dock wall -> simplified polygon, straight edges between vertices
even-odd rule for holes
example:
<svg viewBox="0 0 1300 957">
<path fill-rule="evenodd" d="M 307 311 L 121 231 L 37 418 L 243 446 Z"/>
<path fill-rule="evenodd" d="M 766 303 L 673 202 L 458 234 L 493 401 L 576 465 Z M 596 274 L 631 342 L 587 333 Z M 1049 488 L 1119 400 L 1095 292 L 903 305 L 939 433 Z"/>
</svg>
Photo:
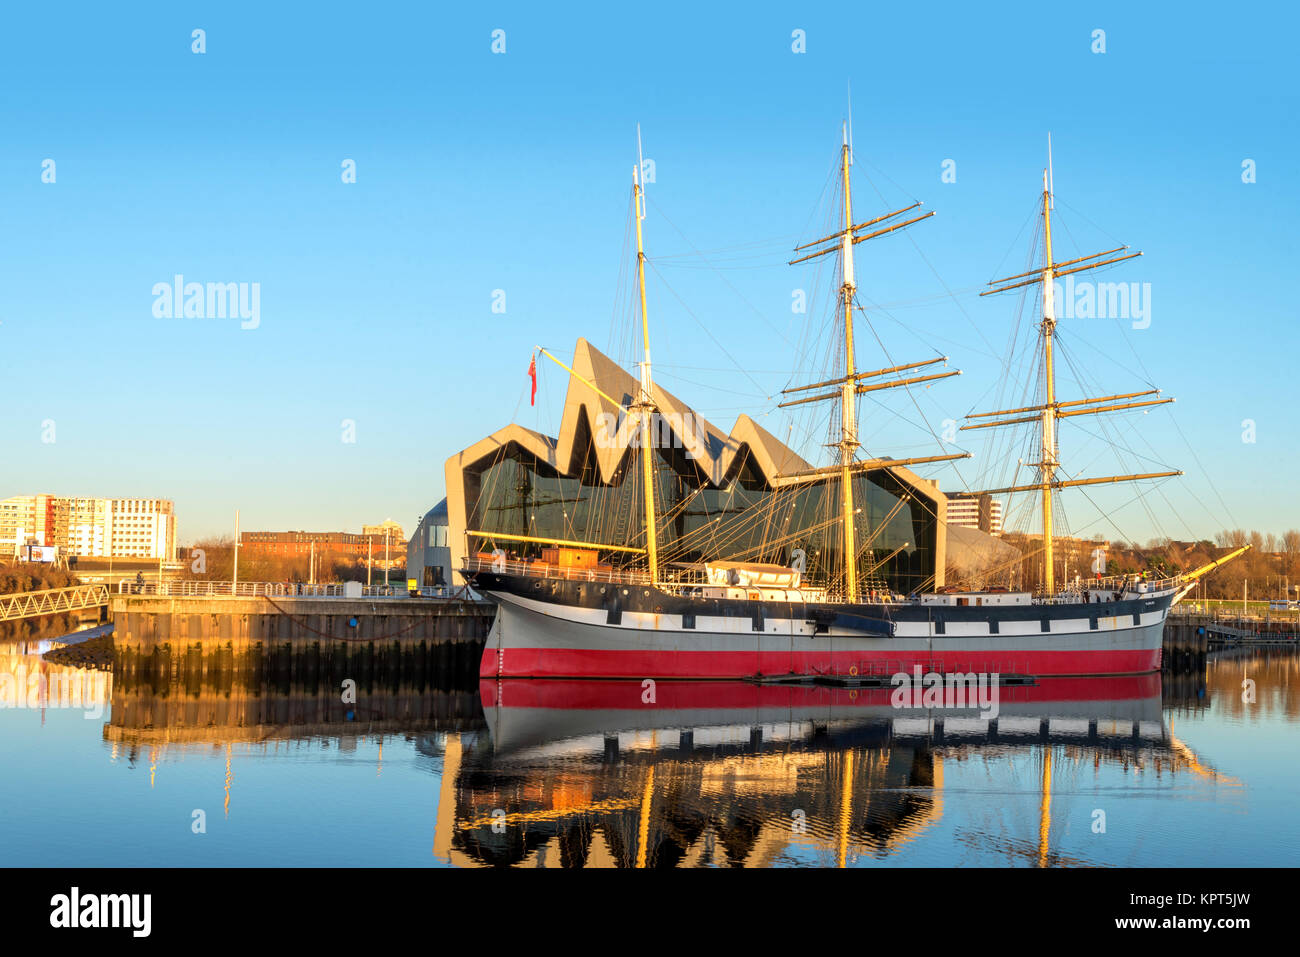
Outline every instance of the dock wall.
<svg viewBox="0 0 1300 957">
<path fill-rule="evenodd" d="M 495 609 L 490 603 L 469 600 L 392 597 L 343 598 L 333 597 L 269 597 L 112 595 L 108 611 L 115 627 L 114 651 L 118 666 L 128 674 L 140 671 L 268 670 L 273 673 L 302 671 L 325 678 L 379 674 L 398 668 L 407 673 L 414 663 L 417 672 L 476 668 Z"/>
</svg>

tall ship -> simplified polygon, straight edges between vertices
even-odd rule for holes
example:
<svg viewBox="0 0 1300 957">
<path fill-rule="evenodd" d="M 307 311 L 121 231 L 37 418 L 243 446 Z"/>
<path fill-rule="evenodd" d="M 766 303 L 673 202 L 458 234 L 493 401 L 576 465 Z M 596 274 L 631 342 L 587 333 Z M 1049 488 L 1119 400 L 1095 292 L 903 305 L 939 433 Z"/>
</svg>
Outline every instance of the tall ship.
<svg viewBox="0 0 1300 957">
<path fill-rule="evenodd" d="M 568 373 L 569 389 L 558 439 L 513 425 L 451 459 L 447 466 L 454 557 L 466 582 L 498 605 L 479 670 L 482 678 L 776 679 L 824 676 L 865 679 L 922 669 L 930 672 L 1041 676 L 1142 674 L 1159 669 L 1164 625 L 1171 608 L 1209 571 L 1243 551 L 1171 577 L 1057 575 L 1053 522 L 1059 493 L 1072 487 L 1143 481 L 1182 474 L 1171 471 L 1070 478 L 1059 457 L 1058 427 L 1062 420 L 1169 403 L 1157 390 L 1083 398 L 1061 396 L 1056 384 L 1056 279 L 1134 258 L 1126 247 L 1057 262 L 1052 245 L 1053 189 L 1044 170 L 1035 266 L 990 284 L 984 295 L 1037 286 L 1041 299 L 1032 403 L 968 416 L 967 431 L 1019 425 L 1035 429 L 1032 481 L 986 490 L 990 495 L 1033 495 L 1041 499 L 1041 540 L 1017 561 L 1042 570 L 1034 583 L 946 585 L 947 496 L 908 467 L 971 457 L 965 452 L 899 458 L 865 455 L 859 431 L 859 403 L 870 392 L 929 384 L 958 374 L 942 356 L 862 370 L 855 350 L 855 321 L 861 313 L 854 261 L 856 245 L 904 229 L 933 215 L 918 203 L 855 222 L 851 188 L 852 147 L 846 131 L 832 178 L 835 207 L 829 233 L 797 247 L 790 265 L 837 260 L 831 377 L 788 385 L 779 408 L 830 409 L 825 431 L 834 457 L 828 465 L 809 463 L 746 415 L 725 435 L 653 379 L 643 231 L 646 201 L 641 164 L 634 168 L 628 231 L 635 230 L 636 286 L 629 296 L 638 334 L 639 376 L 633 377 L 581 339 L 571 365 L 538 347 Z"/>
</svg>

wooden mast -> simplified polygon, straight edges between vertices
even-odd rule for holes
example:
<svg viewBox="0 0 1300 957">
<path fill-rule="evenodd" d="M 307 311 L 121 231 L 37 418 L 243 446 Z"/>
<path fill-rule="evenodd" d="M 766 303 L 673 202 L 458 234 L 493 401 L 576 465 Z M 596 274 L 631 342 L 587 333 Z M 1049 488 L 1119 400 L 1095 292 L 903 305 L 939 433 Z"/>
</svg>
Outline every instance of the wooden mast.
<svg viewBox="0 0 1300 957">
<path fill-rule="evenodd" d="M 641 365 L 641 396 L 636 406 L 641 418 L 641 450 L 645 531 L 647 540 L 646 550 L 650 583 L 657 581 L 658 556 L 654 496 L 654 460 L 652 416 L 654 407 L 651 389 L 651 361 L 645 281 L 645 255 L 643 250 L 642 223 L 645 214 L 643 192 L 640 180 L 642 162 L 639 124 L 638 127 L 638 164 L 634 171 L 634 214 L 636 222 L 637 262 L 643 336 L 644 356 Z"/>
<path fill-rule="evenodd" d="M 845 126 L 841 151 L 841 171 L 843 190 L 842 230 L 797 247 L 794 251 L 813 250 L 790 261 L 792 265 L 838 252 L 841 260 L 840 302 L 843 309 L 845 373 L 841 378 L 784 389 L 783 394 L 796 393 L 818 388 L 839 387 L 821 394 L 789 400 L 777 406 L 783 408 L 818 401 L 839 399 L 841 428 L 839 464 L 826 469 L 816 469 L 782 478 L 796 482 L 814 479 L 820 475 L 838 471 L 841 487 L 841 512 L 844 588 L 846 602 L 856 602 L 859 597 L 853 475 L 867 467 L 886 467 L 914 462 L 941 461 L 969 457 L 968 453 L 926 457 L 908 460 L 873 460 L 867 463 L 854 462 L 858 447 L 856 421 L 856 396 L 876 390 L 899 387 L 959 375 L 960 370 L 874 383 L 863 383 L 868 379 L 946 361 L 944 357 L 860 373 L 856 371 L 853 325 L 855 286 L 853 247 L 858 243 L 886 235 L 934 215 L 931 211 L 903 221 L 890 221 L 920 206 L 919 202 L 857 224 L 853 224 L 850 175 L 852 151 Z M 873 226 L 881 226 L 869 232 L 861 232 Z"/>
<path fill-rule="evenodd" d="M 638 124 L 638 163 L 633 172 L 634 196 L 634 215 L 636 222 L 637 262 L 643 337 L 643 361 L 639 364 L 641 371 L 640 391 L 636 400 L 625 406 L 540 345 L 535 347 L 537 351 L 553 361 L 600 396 L 621 409 L 637 413 L 640 419 L 640 433 L 644 510 L 644 524 L 647 540 L 645 549 L 603 543 L 525 535 L 515 535 L 484 531 L 470 531 L 466 533 L 485 538 L 632 553 L 646 553 L 650 583 L 658 581 L 657 533 L 654 497 L 653 428 L 654 403 L 652 398 L 649 332 L 645 283 L 645 261 L 641 221 L 645 215 L 643 188 L 640 183 L 641 157 L 640 129 Z"/>
<path fill-rule="evenodd" d="M 1062 418 L 1164 404 L 1175 401 L 1169 398 L 1105 405 L 1099 403 L 1158 394 L 1155 390 L 1059 402 L 1056 397 L 1054 358 L 1055 308 L 1055 280 L 1061 277 L 1142 256 L 1141 252 L 1106 258 L 1117 252 L 1128 250 L 1126 246 L 1057 263 L 1053 259 L 1051 213 L 1054 204 L 1050 168 L 1051 158 L 1049 137 L 1049 168 L 1043 171 L 1042 210 L 1044 225 L 1044 264 L 1021 274 L 991 281 L 981 297 L 1042 282 L 1042 319 L 1041 326 L 1045 404 L 987 413 L 971 413 L 967 420 L 1029 412 L 1035 415 L 966 424 L 961 430 L 979 429 L 1037 421 L 1040 426 L 1040 461 L 1036 465 L 1039 473 L 1037 482 L 987 491 L 991 494 L 1037 490 L 1041 494 L 1044 564 L 1043 591 L 1050 595 L 1055 592 L 1053 525 L 1053 491 L 1068 487 L 1159 478 L 1182 475 L 1181 470 L 1061 481 L 1055 477 L 1059 466 L 1057 435 L 1057 420 Z"/>
<path fill-rule="evenodd" d="M 1040 474 L 1042 485 L 1042 517 L 1044 541 L 1044 589 L 1049 594 L 1054 593 L 1054 566 L 1052 520 L 1052 483 L 1055 477 L 1056 461 L 1055 420 L 1056 412 L 1053 355 L 1053 340 L 1055 324 L 1054 281 L 1050 212 L 1051 196 L 1048 172 L 1043 170 L 1043 204 L 1045 251 L 1045 262 L 1042 275 L 1043 319 L 1041 325 L 1043 342 L 1046 397 L 1041 422 Z"/>
<path fill-rule="evenodd" d="M 843 307 L 845 338 L 845 375 L 840 391 L 841 414 L 840 473 L 842 492 L 842 522 L 845 587 L 845 600 L 851 603 L 857 601 L 858 593 L 852 466 L 856 447 L 856 390 L 852 308 L 855 287 L 853 265 L 852 218 L 850 184 L 850 150 L 845 129 L 843 140 L 841 160 L 843 183 L 843 231 L 841 237 L 841 295 Z"/>
</svg>

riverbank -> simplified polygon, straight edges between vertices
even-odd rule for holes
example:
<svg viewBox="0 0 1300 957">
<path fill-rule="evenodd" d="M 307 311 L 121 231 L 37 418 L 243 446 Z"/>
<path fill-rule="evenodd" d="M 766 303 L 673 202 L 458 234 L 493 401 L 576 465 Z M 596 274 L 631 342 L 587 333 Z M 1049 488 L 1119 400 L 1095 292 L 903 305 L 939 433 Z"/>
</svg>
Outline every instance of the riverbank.
<svg viewBox="0 0 1300 957">
<path fill-rule="evenodd" d="M 114 658 L 114 647 L 113 638 L 111 634 L 99 636 L 76 644 L 62 646 L 50 650 L 42 656 L 45 661 L 61 665 L 99 670 L 112 670 Z"/>
</svg>

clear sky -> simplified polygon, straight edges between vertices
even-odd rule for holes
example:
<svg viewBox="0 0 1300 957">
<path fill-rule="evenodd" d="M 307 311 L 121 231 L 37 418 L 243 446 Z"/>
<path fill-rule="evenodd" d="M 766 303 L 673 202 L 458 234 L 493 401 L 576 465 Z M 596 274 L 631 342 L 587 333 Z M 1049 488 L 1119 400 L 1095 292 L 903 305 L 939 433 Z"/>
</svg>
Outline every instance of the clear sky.
<svg viewBox="0 0 1300 957">
<path fill-rule="evenodd" d="M 1084 535 L 1205 537 L 1230 524 L 1276 531 L 1300 525 L 1294 421 L 1298 132 L 1293 7 L 1097 4 L 1080 13 L 1060 4 L 763 4 L 539 5 L 327 4 L 158 4 L 7 7 L 0 15 L 0 368 L 0 492 L 174 498 L 182 541 L 229 530 L 238 506 L 246 529 L 348 529 L 392 516 L 408 528 L 443 495 L 445 458 L 512 420 L 554 434 L 563 400 L 563 372 L 543 360 L 537 408 L 528 407 L 528 351 L 539 342 L 568 357 L 578 336 L 630 362 L 626 230 L 638 121 L 655 171 L 646 228 L 656 378 L 726 430 L 743 409 L 815 458 L 826 436 L 774 409 L 779 388 L 818 377 L 806 323 L 831 321 L 821 305 L 807 315 L 792 314 L 792 290 L 813 288 L 815 269 L 784 266 L 793 245 L 816 237 L 851 83 L 858 220 L 922 199 L 939 214 L 900 236 L 859 245 L 857 285 L 871 325 L 858 338 L 861 368 L 948 354 L 964 376 L 863 404 L 863 439 L 870 454 L 939 454 L 943 421 L 1016 400 L 1001 365 L 1018 312 L 1016 296 L 977 298 L 982 283 L 1024 269 L 1049 130 L 1053 136 L 1059 259 L 1129 243 L 1146 254 L 1102 278 L 1150 285 L 1150 326 L 1100 319 L 1062 320 L 1062 341 L 1091 386 L 1119 393 L 1160 386 L 1177 404 L 1117 418 L 1111 432 L 1136 454 L 1108 462 L 1095 416 L 1064 427 L 1061 454 L 1073 474 L 1186 469 L 1136 503 L 1133 487 L 1090 492 L 1070 502 L 1071 529 Z M 257 328 L 226 318 L 157 318 L 153 288 L 179 274 L 187 281 L 260 284 Z M 970 434 L 971 462 L 925 470 L 948 490 L 1006 482 L 1008 467 Z M 193 30 L 204 29 L 206 53 L 193 53 Z M 356 183 L 343 183 L 343 161 L 355 161 Z M 493 290 L 505 290 L 505 313 L 493 312 Z M 492 52 L 495 29 L 505 30 L 505 53 Z M 1242 182 L 1244 160 L 1254 160 L 1256 182 Z"/>
</svg>

